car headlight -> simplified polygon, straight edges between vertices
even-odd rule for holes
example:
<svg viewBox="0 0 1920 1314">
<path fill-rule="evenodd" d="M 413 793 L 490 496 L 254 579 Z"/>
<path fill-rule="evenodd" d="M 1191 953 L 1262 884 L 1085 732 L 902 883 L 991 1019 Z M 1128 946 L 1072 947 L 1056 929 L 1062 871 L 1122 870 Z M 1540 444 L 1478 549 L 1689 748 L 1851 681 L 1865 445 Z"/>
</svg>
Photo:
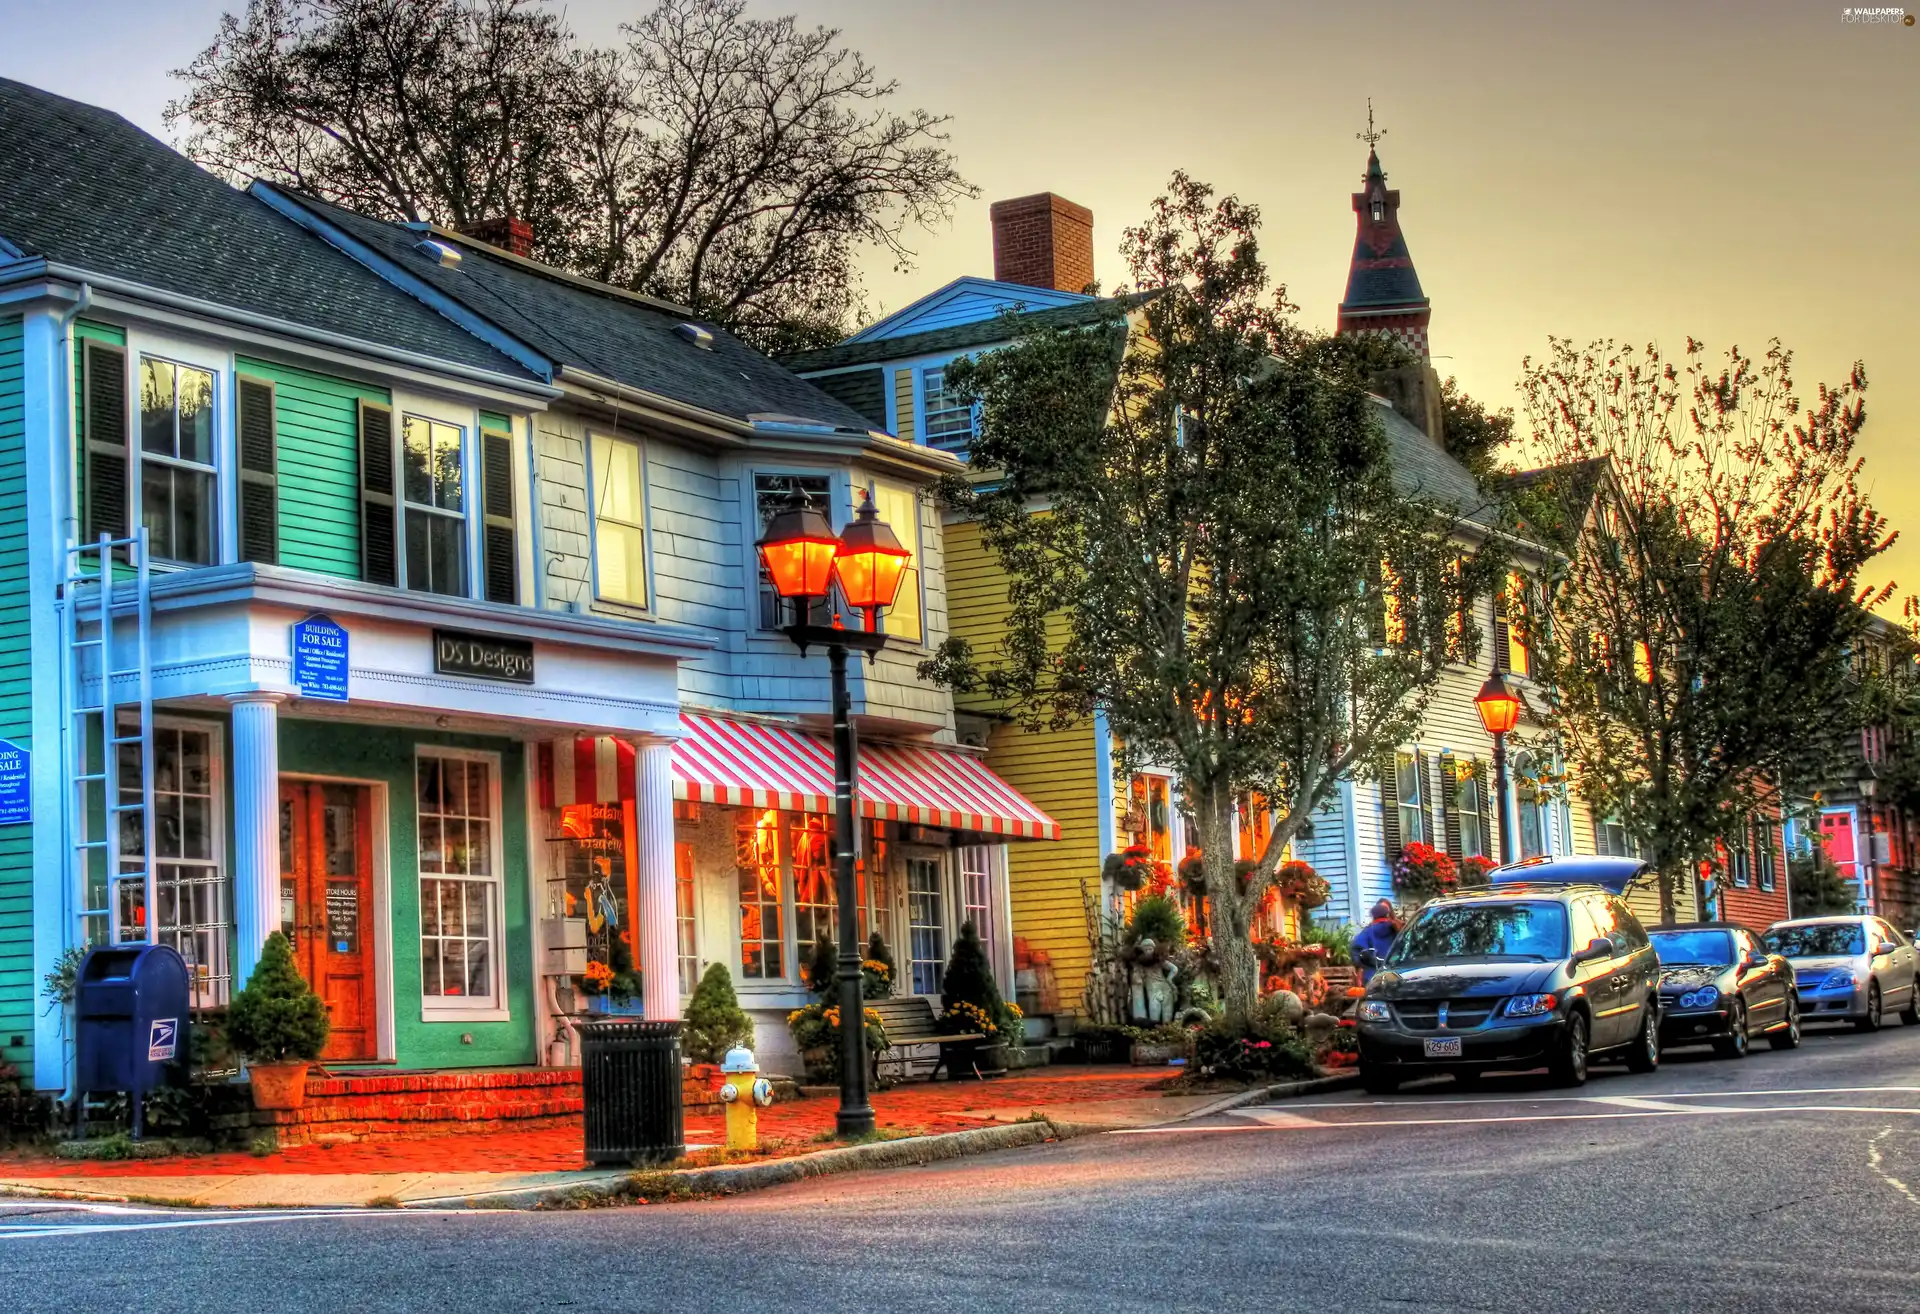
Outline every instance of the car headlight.
<svg viewBox="0 0 1920 1314">
<path fill-rule="evenodd" d="M 1512 997 L 1508 1001 L 1505 1012 L 1508 1017 L 1535 1017 L 1551 1013 L 1557 1005 L 1557 997 L 1552 994 L 1532 994 Z"/>
<path fill-rule="evenodd" d="M 1839 970 L 1829 974 L 1824 982 L 1825 988 L 1851 988 L 1858 983 L 1851 971 Z"/>
<path fill-rule="evenodd" d="M 1382 1022 L 1390 1020 L 1391 1014 L 1388 1006 L 1383 1000 L 1364 1000 L 1358 1007 L 1358 1017 L 1364 1021 Z"/>
<path fill-rule="evenodd" d="M 1716 987 L 1706 986 L 1681 996 L 1678 1002 L 1681 1008 L 1706 1008 L 1714 1004 L 1719 999 L 1719 993 Z"/>
</svg>

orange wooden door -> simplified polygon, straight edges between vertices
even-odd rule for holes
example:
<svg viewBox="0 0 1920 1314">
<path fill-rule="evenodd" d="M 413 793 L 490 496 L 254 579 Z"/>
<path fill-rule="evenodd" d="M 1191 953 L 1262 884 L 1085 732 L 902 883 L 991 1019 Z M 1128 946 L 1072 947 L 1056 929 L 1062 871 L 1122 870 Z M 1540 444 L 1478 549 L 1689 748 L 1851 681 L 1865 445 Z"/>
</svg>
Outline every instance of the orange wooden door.
<svg viewBox="0 0 1920 1314">
<path fill-rule="evenodd" d="M 322 1059 L 330 1061 L 370 1060 L 377 1057 L 372 904 L 371 794 L 366 787 L 323 782 L 283 781 L 281 787 L 281 926 L 294 943 L 296 964 L 329 1009 L 332 1029 Z"/>
</svg>

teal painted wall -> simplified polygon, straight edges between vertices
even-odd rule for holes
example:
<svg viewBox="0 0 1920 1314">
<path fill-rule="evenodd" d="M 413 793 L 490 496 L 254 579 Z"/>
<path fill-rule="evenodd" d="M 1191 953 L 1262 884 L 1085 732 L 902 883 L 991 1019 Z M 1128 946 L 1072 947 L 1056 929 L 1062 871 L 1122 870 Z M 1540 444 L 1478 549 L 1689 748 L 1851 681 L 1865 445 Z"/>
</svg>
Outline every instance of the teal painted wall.
<svg viewBox="0 0 1920 1314">
<path fill-rule="evenodd" d="M 273 383 L 276 394 L 280 564 L 348 578 L 360 577 L 357 429 L 359 401 L 390 402 L 389 391 L 286 366 L 244 358 L 237 360 L 238 373 Z"/>
<path fill-rule="evenodd" d="M 26 656 L 29 640 L 27 565 L 23 333 L 20 317 L 0 318 L 0 655 L 0 737 L 31 749 L 32 680 Z M 14 1066 L 31 1085 L 34 1011 L 31 826 L 0 826 L 0 1062 Z"/>
<path fill-rule="evenodd" d="M 529 1064 L 535 1061 L 534 970 L 529 907 L 529 872 L 524 755 L 519 742 L 485 737 L 425 733 L 389 727 L 284 718 L 280 723 L 280 767 L 283 773 L 324 775 L 386 783 L 388 792 L 390 894 L 396 1062 L 406 1068 Z M 421 1011 L 415 748 L 423 743 L 496 752 L 501 758 L 502 849 L 504 866 L 503 921 L 510 1022 L 424 1022 Z M 473 1045 L 461 1044 L 462 1033 L 473 1035 Z"/>
</svg>

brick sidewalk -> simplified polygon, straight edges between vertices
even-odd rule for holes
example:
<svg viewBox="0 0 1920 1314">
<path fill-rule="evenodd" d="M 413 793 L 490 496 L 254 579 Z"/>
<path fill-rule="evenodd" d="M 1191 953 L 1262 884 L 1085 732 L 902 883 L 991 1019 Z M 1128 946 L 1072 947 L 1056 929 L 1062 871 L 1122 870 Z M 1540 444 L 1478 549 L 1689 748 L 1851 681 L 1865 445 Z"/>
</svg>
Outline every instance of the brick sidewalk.
<svg viewBox="0 0 1920 1314">
<path fill-rule="evenodd" d="M 187 1173 L 202 1176 L 566 1171 L 587 1168 L 578 1125 L 537 1130 L 364 1141 L 350 1144 L 302 1146 L 263 1156 L 234 1152 L 140 1160 L 82 1161 L 56 1159 L 31 1151 L 0 1152 L 0 1175 L 24 1177 L 172 1177 Z M 1081 1110 L 1082 1116 L 1096 1121 L 1101 1107 L 1156 1099 L 1167 1068 L 1054 1067 L 1031 1074 L 976 1082 L 916 1082 L 873 1094 L 872 1101 L 881 1128 L 918 1134 L 950 1132 L 980 1126 L 1021 1109 Z M 830 1096 L 780 1104 L 761 1112 L 759 1122 L 763 1148 L 769 1155 L 801 1153 L 824 1147 L 818 1138 L 833 1129 L 837 1100 Z M 685 1127 L 688 1145 L 718 1146 L 724 1143 L 723 1116 L 705 1111 L 689 1112 Z"/>
</svg>

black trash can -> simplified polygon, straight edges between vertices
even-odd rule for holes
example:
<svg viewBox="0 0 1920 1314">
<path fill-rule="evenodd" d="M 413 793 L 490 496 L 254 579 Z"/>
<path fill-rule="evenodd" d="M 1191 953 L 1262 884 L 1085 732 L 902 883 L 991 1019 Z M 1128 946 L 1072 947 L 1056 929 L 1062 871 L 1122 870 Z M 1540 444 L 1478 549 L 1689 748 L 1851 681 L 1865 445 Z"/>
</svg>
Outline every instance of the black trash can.
<svg viewBox="0 0 1920 1314">
<path fill-rule="evenodd" d="M 685 1153 L 679 1021 L 612 1019 L 580 1023 L 586 1158 L 594 1165 L 671 1161 Z"/>
</svg>

